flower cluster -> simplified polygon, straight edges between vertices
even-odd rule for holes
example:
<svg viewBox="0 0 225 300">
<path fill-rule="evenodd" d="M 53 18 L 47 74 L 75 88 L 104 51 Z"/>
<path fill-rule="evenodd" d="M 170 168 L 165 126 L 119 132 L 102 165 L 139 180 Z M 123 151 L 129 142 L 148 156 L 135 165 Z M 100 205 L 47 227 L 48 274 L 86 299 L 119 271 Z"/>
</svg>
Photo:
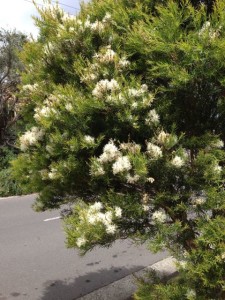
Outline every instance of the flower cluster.
<svg viewBox="0 0 225 300">
<path fill-rule="evenodd" d="M 113 173 L 114 175 L 120 173 L 125 172 L 123 171 L 128 171 L 132 168 L 129 158 L 130 157 L 124 156 L 120 157 L 119 156 L 115 162 L 112 167 Z"/>
<path fill-rule="evenodd" d="M 170 136 L 171 135 L 167 133 L 162 130 L 158 135 L 157 137 L 157 141 L 160 145 L 164 145 L 166 143 Z"/>
<path fill-rule="evenodd" d="M 100 77 L 104 77 L 109 73 L 105 73 L 105 69 L 104 68 L 109 64 L 117 70 L 122 71 L 127 68 L 130 64 L 130 63 L 124 56 L 120 58 L 118 54 L 113 50 L 111 45 L 107 46 L 102 48 L 99 52 L 94 54 L 93 58 L 93 62 L 89 64 L 86 68 L 83 69 L 83 74 L 81 77 L 81 81 L 82 81 L 88 84 L 94 82 Z"/>
<path fill-rule="evenodd" d="M 23 85 L 22 90 L 26 92 L 32 92 L 37 90 L 38 88 L 38 84 L 36 83 L 32 85 L 31 84 Z"/>
<path fill-rule="evenodd" d="M 51 170 L 48 174 L 48 178 L 52 180 L 58 179 L 60 176 L 59 172 L 58 172 L 57 168 L 51 168 Z"/>
<path fill-rule="evenodd" d="M 158 158 L 162 157 L 163 153 L 162 155 L 162 151 L 160 147 L 150 142 L 148 143 L 147 144 L 147 151 L 148 155 L 154 159 L 158 159 Z"/>
<path fill-rule="evenodd" d="M 44 135 L 44 131 L 41 129 L 37 127 L 32 127 L 31 130 L 28 131 L 20 137 L 19 142 L 20 140 L 20 148 L 22 151 L 26 151 L 30 146 L 33 146 L 37 144 L 37 142 L 41 140 Z"/>
<path fill-rule="evenodd" d="M 176 155 L 172 160 L 171 163 L 174 167 L 179 168 L 183 166 L 185 162 L 180 156 Z"/>
<path fill-rule="evenodd" d="M 103 151 L 103 152 L 98 159 L 99 162 L 103 163 L 110 162 L 114 160 L 119 157 L 121 155 L 119 150 L 112 140 L 110 142 L 104 146 Z"/>
<path fill-rule="evenodd" d="M 84 137 L 84 141 L 88 144 L 91 145 L 95 143 L 95 138 L 89 135 L 85 135 Z"/>
<path fill-rule="evenodd" d="M 211 144 L 212 147 L 219 148 L 223 148 L 224 146 L 224 142 L 223 141 L 218 139 L 218 140 Z"/>
<path fill-rule="evenodd" d="M 126 57 L 122 57 L 118 62 L 118 68 L 122 70 L 125 69 L 131 65 L 129 64 L 131 64 L 129 60 L 126 59 Z"/>
<path fill-rule="evenodd" d="M 199 32 L 198 33 L 199 37 L 206 37 L 210 39 L 208 40 L 213 40 L 219 36 L 221 28 L 221 25 L 218 29 L 214 30 L 211 26 L 211 25 L 210 21 L 206 21 L 203 25 Z"/>
<path fill-rule="evenodd" d="M 127 183 L 132 184 L 134 184 L 139 181 L 140 177 L 138 174 L 136 174 L 133 176 L 132 176 L 129 174 L 127 174 L 126 179 L 127 179 Z"/>
<path fill-rule="evenodd" d="M 194 207 L 198 205 L 200 206 L 206 203 L 206 197 L 201 197 L 203 196 L 199 197 L 195 197 L 192 201 L 192 203 Z"/>
<path fill-rule="evenodd" d="M 104 208 L 102 203 L 100 202 L 95 202 L 95 203 L 82 210 L 82 212 L 80 215 L 80 225 L 85 224 L 85 226 L 89 231 L 91 227 L 96 228 L 97 225 L 101 227 L 101 231 L 102 229 L 106 234 L 113 235 L 117 232 L 117 227 L 115 223 L 113 221 L 114 219 L 118 219 L 122 217 L 122 210 L 121 208 L 117 206 L 112 209 L 105 212 L 103 212 Z M 85 236 L 85 232 L 81 232 L 81 236 L 77 238 L 76 243 L 79 248 L 83 246 L 87 243 L 87 240 Z"/>
<path fill-rule="evenodd" d="M 165 221 L 167 218 L 167 216 L 164 211 L 160 210 L 157 210 L 159 211 L 155 211 L 152 215 L 152 218 L 153 222 L 157 223 L 161 223 L 165 222 Z"/>
<path fill-rule="evenodd" d="M 109 13 L 106 13 L 102 20 L 103 21 L 96 20 L 95 22 L 91 22 L 90 19 L 90 18 L 88 15 L 85 21 L 83 21 L 77 18 L 76 20 L 76 24 L 78 31 L 83 32 L 88 29 L 92 31 L 90 32 L 96 33 L 100 33 L 104 31 L 106 26 L 112 21 L 111 16 Z"/>
<path fill-rule="evenodd" d="M 48 118 L 54 115 L 55 116 L 59 115 L 58 114 L 58 112 L 55 108 L 47 107 L 49 106 L 44 106 L 40 108 L 36 107 L 38 108 L 35 108 L 34 120 L 35 119 L 37 121 L 41 121 L 42 118 Z"/>
<path fill-rule="evenodd" d="M 115 207 L 114 211 L 108 211 L 105 213 L 101 212 L 103 205 L 99 202 L 95 202 L 94 204 L 90 206 L 88 210 L 86 215 L 88 223 L 92 224 L 93 225 L 97 223 L 102 223 L 105 227 L 105 229 L 106 233 L 111 234 L 115 234 L 117 228 L 115 224 L 113 224 L 113 215 L 118 218 L 119 218 L 122 216 L 122 212 L 121 208 L 117 207 Z"/>
<path fill-rule="evenodd" d="M 159 116 L 156 111 L 157 110 L 154 109 L 150 110 L 145 120 L 145 122 L 147 125 L 151 125 L 152 124 L 157 125 L 159 122 Z"/>
<path fill-rule="evenodd" d="M 147 178 L 146 167 L 147 160 L 144 154 L 141 153 L 141 145 L 134 143 L 122 143 L 117 147 L 114 142 L 115 141 L 110 140 L 103 148 L 103 153 L 97 158 L 92 158 L 91 169 L 91 175 L 94 177 L 102 176 L 109 172 L 108 174 L 119 176 L 122 176 L 124 181 L 125 181 L 129 184 L 136 184 L 138 181 L 154 183 L 154 179 L 151 177 Z M 143 170 L 136 170 L 135 165 L 135 160 L 137 160 L 138 167 L 142 166 Z"/>
<path fill-rule="evenodd" d="M 109 63 L 114 62 L 115 59 L 117 55 L 116 54 L 111 48 L 111 45 L 107 46 L 105 53 L 99 53 L 94 55 L 94 58 L 101 63 Z"/>
<path fill-rule="evenodd" d="M 106 79 L 104 80 L 100 80 L 96 85 L 93 91 L 92 90 L 92 95 L 96 97 L 97 98 L 101 99 L 108 91 L 113 92 L 119 90 L 120 87 L 118 83 L 115 79 L 111 79 L 111 80 Z"/>
</svg>

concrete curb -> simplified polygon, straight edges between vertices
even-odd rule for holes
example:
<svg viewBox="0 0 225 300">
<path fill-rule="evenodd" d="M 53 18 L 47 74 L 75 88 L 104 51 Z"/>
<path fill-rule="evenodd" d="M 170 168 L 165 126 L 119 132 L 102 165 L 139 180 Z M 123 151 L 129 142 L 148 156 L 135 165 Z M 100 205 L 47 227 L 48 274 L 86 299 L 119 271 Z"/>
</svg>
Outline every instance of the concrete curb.
<svg viewBox="0 0 225 300">
<path fill-rule="evenodd" d="M 135 277 L 140 277 L 144 276 L 146 272 L 151 270 L 155 270 L 158 275 L 161 276 L 171 277 L 177 273 L 176 264 L 175 266 L 176 261 L 173 257 L 169 257 L 158 262 L 139 271 L 125 277 L 108 285 L 94 291 L 88 294 L 76 299 L 79 300 L 128 300 L 133 295 L 137 288 L 136 280 Z"/>
</svg>

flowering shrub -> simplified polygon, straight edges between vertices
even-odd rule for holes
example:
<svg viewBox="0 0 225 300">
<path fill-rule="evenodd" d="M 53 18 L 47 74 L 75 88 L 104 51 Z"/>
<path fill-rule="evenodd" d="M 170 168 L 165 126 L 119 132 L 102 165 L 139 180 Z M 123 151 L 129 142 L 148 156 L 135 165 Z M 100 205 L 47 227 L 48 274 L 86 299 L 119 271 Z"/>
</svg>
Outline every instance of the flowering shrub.
<svg viewBox="0 0 225 300">
<path fill-rule="evenodd" d="M 29 189 L 40 192 L 34 208 L 38 210 L 58 207 L 65 202 L 73 202 L 73 213 L 64 219 L 68 247 L 78 247 L 83 254 L 97 245 L 109 245 L 118 238 L 133 238 L 142 242 L 148 241 L 151 249 L 155 251 L 167 249 L 178 259 L 180 271 L 184 284 L 160 286 L 173 299 L 224 299 L 225 262 L 224 223 L 225 194 L 224 189 L 224 67 L 225 6 L 222 0 L 218 0 L 211 13 L 204 5 L 193 7 L 189 2 L 167 1 L 112 0 L 94 1 L 82 6 L 79 16 L 68 16 L 57 5 L 39 9 L 40 18 L 36 20 L 41 32 L 38 40 L 27 45 L 23 57 L 27 68 L 23 76 L 24 87 L 20 94 L 30 101 L 23 101 L 24 105 L 21 109 L 27 122 L 27 131 L 18 140 L 21 150 L 19 157 L 13 162 L 15 177 Z"/>
</svg>

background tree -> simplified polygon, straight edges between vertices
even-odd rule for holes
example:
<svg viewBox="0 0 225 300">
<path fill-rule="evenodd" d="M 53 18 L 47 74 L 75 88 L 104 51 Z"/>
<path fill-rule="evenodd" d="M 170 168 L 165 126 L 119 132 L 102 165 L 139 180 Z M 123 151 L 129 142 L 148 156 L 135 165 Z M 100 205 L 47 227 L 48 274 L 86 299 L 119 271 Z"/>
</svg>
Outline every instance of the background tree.
<svg viewBox="0 0 225 300">
<path fill-rule="evenodd" d="M 26 36 L 24 34 L 14 31 L 9 31 L 2 29 L 0 32 L 0 97 L 0 145 L 8 145 L 15 139 L 15 135 L 10 131 L 11 127 L 16 121 L 18 119 L 18 115 L 16 113 L 16 104 L 18 104 L 18 97 L 15 95 L 18 90 L 18 85 L 20 82 L 20 77 L 19 73 L 23 67 L 18 55 L 21 50 L 26 40 Z"/>
<path fill-rule="evenodd" d="M 77 247 L 84 253 L 97 245 L 108 246 L 117 238 L 131 238 L 143 242 L 148 241 L 152 250 L 168 249 L 180 262 L 181 282 L 147 288 L 148 299 L 154 299 L 161 294 L 170 295 L 168 299 L 224 299 L 225 259 L 224 226 L 225 222 L 224 213 L 225 198 L 224 189 L 224 71 L 225 5 L 222 0 L 215 1 L 211 8 L 203 4 L 186 1 L 117 0 L 92 1 L 83 6 L 78 16 L 69 16 L 57 7 L 50 6 L 39 10 L 40 16 L 36 21 L 41 31 L 37 41 L 27 44 L 23 56 L 26 71 L 23 75 L 23 88 L 20 96 L 31 101 L 24 101 L 23 115 L 27 122 L 27 130 L 18 140 L 22 152 L 13 163 L 15 176 L 23 185 L 40 193 L 34 208 L 41 210 L 58 207 L 63 203 L 74 203 L 72 215 L 64 219 L 68 247 Z"/>
<path fill-rule="evenodd" d="M 9 161 L 17 151 L 15 145 L 16 136 L 15 125 L 19 117 L 18 109 L 19 101 L 17 94 L 20 81 L 20 77 L 19 73 L 24 68 L 18 56 L 26 40 L 26 36 L 19 32 L 1 29 L 0 32 L 0 169 L 0 195 L 4 196 L 20 192 L 14 180 L 10 179 Z"/>
</svg>

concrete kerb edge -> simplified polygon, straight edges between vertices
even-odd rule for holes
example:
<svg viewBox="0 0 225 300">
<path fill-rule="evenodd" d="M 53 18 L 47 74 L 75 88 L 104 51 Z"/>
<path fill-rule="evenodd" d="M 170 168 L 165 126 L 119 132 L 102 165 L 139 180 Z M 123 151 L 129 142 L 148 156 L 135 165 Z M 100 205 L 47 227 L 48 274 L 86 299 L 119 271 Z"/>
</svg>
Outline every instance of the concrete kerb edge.
<svg viewBox="0 0 225 300">
<path fill-rule="evenodd" d="M 129 275 L 106 286 L 105 286 L 77 299 L 78 300 L 125 300 L 129 299 L 133 295 L 137 288 L 136 280 L 135 278 L 144 276 L 146 272 L 153 270 L 160 276 L 171 277 L 175 276 L 177 273 L 176 264 L 176 260 L 172 257 L 168 257 L 143 269 L 139 271 Z"/>
</svg>

